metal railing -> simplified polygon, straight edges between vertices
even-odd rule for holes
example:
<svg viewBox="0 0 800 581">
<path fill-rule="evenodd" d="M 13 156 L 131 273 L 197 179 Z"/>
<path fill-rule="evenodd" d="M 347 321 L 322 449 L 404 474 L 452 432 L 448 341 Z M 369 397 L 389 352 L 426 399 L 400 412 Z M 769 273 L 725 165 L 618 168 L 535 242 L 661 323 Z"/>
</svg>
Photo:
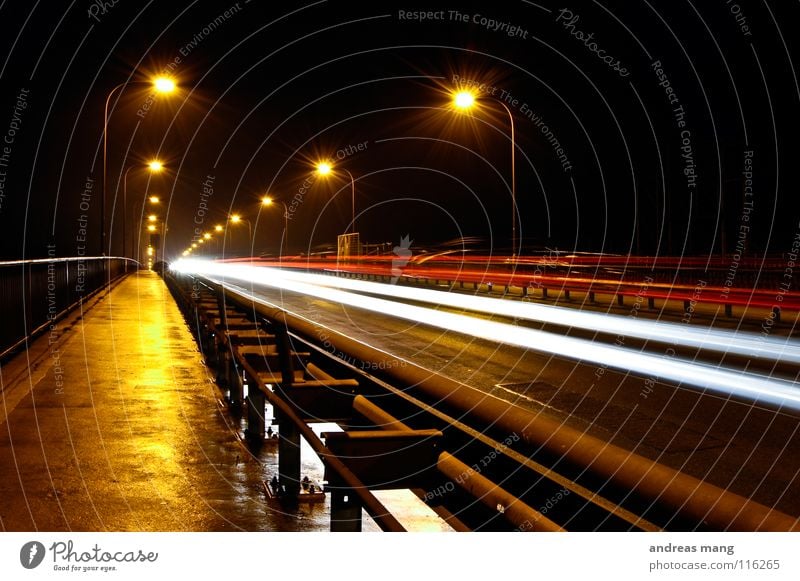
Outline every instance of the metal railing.
<svg viewBox="0 0 800 581">
<path fill-rule="evenodd" d="M 0 316 L 2 320 L 0 327 L 0 359 L 17 350 L 30 337 L 39 333 L 59 319 L 76 304 L 124 273 L 138 268 L 139 264 L 135 260 L 116 257 L 70 257 L 0 262 Z"/>
</svg>

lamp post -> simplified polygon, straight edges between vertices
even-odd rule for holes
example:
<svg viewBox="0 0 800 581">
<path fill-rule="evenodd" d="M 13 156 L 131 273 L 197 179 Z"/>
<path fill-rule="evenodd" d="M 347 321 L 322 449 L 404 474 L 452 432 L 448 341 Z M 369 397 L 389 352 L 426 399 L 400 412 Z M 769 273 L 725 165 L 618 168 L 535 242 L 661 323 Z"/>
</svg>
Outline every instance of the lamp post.
<svg viewBox="0 0 800 581">
<path fill-rule="evenodd" d="M 505 109 L 508 115 L 510 123 L 511 153 L 511 178 L 512 200 L 512 259 L 516 256 L 517 248 L 516 192 L 515 159 L 515 128 L 513 115 L 505 103 L 501 100 L 494 99 Z M 469 91 L 462 90 L 457 92 L 453 95 L 453 105 L 457 110 L 467 111 L 473 109 L 477 104 L 477 100 L 475 94 Z"/>
<path fill-rule="evenodd" d="M 269 196 L 264 196 L 262 199 L 262 206 L 270 206 L 276 203 L 278 203 L 282 205 L 284 209 L 284 231 L 285 241 L 284 248 L 288 248 L 289 235 L 288 230 L 288 214 L 289 216 L 288 208 L 284 201 L 276 200 Z"/>
<path fill-rule="evenodd" d="M 127 219 L 126 215 L 127 207 L 127 178 L 130 170 L 140 166 L 129 166 L 125 171 L 123 179 L 123 222 L 122 226 L 123 248 L 122 257 L 127 257 L 127 244 L 126 227 Z M 145 167 L 139 169 L 147 169 L 152 173 L 159 173 L 163 168 L 163 164 L 157 160 L 152 160 Z M 150 203 L 155 204 L 159 204 L 159 199 L 156 195 L 149 198 Z"/>
<path fill-rule="evenodd" d="M 351 184 L 352 204 L 351 233 L 355 233 L 355 181 L 351 172 L 346 169 L 341 169 L 350 176 Z M 333 166 L 328 162 L 321 162 L 317 164 L 316 169 L 317 174 L 323 177 L 330 175 L 333 171 Z"/>
<path fill-rule="evenodd" d="M 116 86 L 108 93 L 105 102 L 103 124 L 103 176 L 102 181 L 103 189 L 100 202 L 101 208 L 101 224 L 100 247 L 100 254 L 105 256 L 106 244 L 106 210 L 105 210 L 107 194 L 107 152 L 108 130 L 109 113 L 108 112 L 110 101 L 115 92 L 129 85 L 151 85 L 156 92 L 164 94 L 173 92 L 176 88 L 175 82 L 171 79 L 164 77 L 159 77 L 149 81 L 127 81 Z"/>
<path fill-rule="evenodd" d="M 218 235 L 215 239 L 217 242 L 217 254 L 221 254 L 224 249 L 224 244 L 226 232 L 224 226 L 220 224 L 214 225 L 214 230 L 217 234 L 222 236 L 222 244 L 220 244 L 220 239 Z"/>
<path fill-rule="evenodd" d="M 250 243 L 252 248 L 252 226 L 250 220 L 243 218 L 238 214 L 233 214 L 229 217 L 229 221 L 234 224 L 237 224 L 242 222 L 246 222 L 248 226 L 249 238 Z"/>
</svg>

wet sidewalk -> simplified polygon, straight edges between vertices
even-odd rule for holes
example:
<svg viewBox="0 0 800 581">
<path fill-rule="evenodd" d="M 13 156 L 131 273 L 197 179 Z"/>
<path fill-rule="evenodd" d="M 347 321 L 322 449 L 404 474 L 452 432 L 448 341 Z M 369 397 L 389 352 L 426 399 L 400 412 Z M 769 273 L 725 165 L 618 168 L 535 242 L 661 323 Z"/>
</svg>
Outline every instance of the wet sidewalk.
<svg viewBox="0 0 800 581">
<path fill-rule="evenodd" d="M 28 350 L 0 367 L 0 531 L 122 531 L 329 530 L 326 505 L 307 505 L 290 514 L 266 499 L 262 482 L 272 476 L 269 449 L 254 458 L 239 438 L 241 425 L 228 412 L 179 311 L 162 280 L 152 271 L 129 275 L 117 285 L 56 325 L 56 329 L 33 342 Z"/>
</svg>

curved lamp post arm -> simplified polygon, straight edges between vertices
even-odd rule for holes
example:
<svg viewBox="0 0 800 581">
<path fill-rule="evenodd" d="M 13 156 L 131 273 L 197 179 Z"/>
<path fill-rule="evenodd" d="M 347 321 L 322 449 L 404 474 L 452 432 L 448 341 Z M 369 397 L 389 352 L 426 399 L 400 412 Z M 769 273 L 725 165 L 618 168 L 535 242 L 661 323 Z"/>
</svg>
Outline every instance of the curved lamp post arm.
<svg viewBox="0 0 800 581">
<path fill-rule="evenodd" d="M 516 147 L 515 138 L 515 126 L 512 112 L 507 105 L 500 100 L 496 100 L 506 111 L 509 117 L 511 132 L 511 178 L 512 200 L 512 259 L 516 256 L 517 250 L 517 230 L 516 226 L 517 222 L 516 217 L 517 212 L 516 199 L 516 186 L 515 163 L 515 151 Z"/>
</svg>

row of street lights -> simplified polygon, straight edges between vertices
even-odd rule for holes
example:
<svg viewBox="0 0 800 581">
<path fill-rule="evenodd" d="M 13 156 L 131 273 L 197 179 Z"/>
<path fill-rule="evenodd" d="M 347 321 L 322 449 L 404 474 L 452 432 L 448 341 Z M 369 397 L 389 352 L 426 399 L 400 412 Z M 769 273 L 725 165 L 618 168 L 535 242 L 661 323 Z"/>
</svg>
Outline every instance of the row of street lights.
<svg viewBox="0 0 800 581">
<path fill-rule="evenodd" d="M 107 195 L 107 147 L 109 114 L 108 109 L 112 97 L 116 92 L 129 85 L 150 85 L 156 94 L 171 94 L 177 89 L 174 80 L 164 77 L 159 77 L 149 81 L 127 81 L 116 86 L 109 92 L 105 103 L 103 133 L 103 195 L 101 199 L 101 248 L 104 255 L 106 250 L 106 231 L 105 206 Z M 510 126 L 511 154 L 511 174 L 512 214 L 511 220 L 512 242 L 512 258 L 517 253 L 517 222 L 516 215 L 515 126 L 512 112 L 502 100 L 494 100 L 502 106 L 508 115 Z M 127 255 L 127 237 L 126 232 L 127 212 L 127 180 L 129 172 L 133 169 L 146 169 L 155 174 L 164 169 L 160 161 L 153 161 L 143 167 L 134 165 L 125 169 L 123 180 L 123 255 Z M 460 90 L 452 93 L 452 105 L 457 111 L 468 112 L 475 110 L 478 106 L 478 94 L 468 90 Z M 288 222 L 289 214 L 286 203 L 265 195 L 262 199 L 262 207 L 280 203 L 284 208 L 284 247 L 288 245 Z M 346 173 L 351 183 L 351 220 L 348 231 L 355 234 L 355 178 L 347 168 L 341 168 L 342 172 Z M 321 177 L 329 177 L 335 175 L 333 162 L 329 161 L 321 161 L 315 165 L 315 173 Z M 252 239 L 252 223 L 238 214 L 234 214 L 229 217 L 231 223 L 247 222 L 251 241 Z M 148 231 L 155 232 L 154 224 L 149 224 Z M 221 224 L 215 228 L 222 231 Z M 158 203 L 152 197 L 151 203 Z"/>
<path fill-rule="evenodd" d="M 144 166 L 133 165 L 128 167 L 125 171 L 123 179 L 123 210 L 122 214 L 123 218 L 122 228 L 123 248 L 122 256 L 127 256 L 127 236 L 126 232 L 127 216 L 127 180 L 129 172 L 133 169 L 143 170 L 147 170 L 151 173 L 158 173 L 162 171 L 164 167 L 160 161 L 156 160 L 152 160 Z M 156 205 L 160 203 L 158 196 L 150 196 L 148 200 L 151 205 Z"/>
<path fill-rule="evenodd" d="M 511 156 L 511 188 L 512 202 L 511 206 L 512 258 L 516 256 L 517 248 L 516 192 L 516 176 L 515 163 L 516 153 L 515 128 L 513 115 L 507 105 L 500 100 L 495 101 L 501 105 L 508 115 L 510 126 Z M 478 97 L 473 91 L 461 90 L 453 93 L 452 98 L 452 106 L 457 110 L 463 112 L 472 112 L 478 105 Z M 284 208 L 284 248 L 288 247 L 288 223 L 289 213 L 285 202 L 277 201 L 270 196 L 264 196 L 262 200 L 262 206 L 269 206 L 279 202 Z M 349 231 L 355 234 L 355 178 L 349 170 L 342 168 L 341 170 L 349 176 L 351 184 L 351 219 Z M 329 177 L 334 175 L 334 164 L 330 161 L 320 161 L 315 166 L 315 173 L 321 177 Z M 238 214 L 232 214 L 229 221 L 233 223 L 247 222 L 249 231 L 249 239 L 252 240 L 252 226 L 249 220 L 243 218 Z M 188 248 L 183 255 L 191 254 L 192 248 Z M 221 225 L 216 228 L 222 229 Z"/>
<path fill-rule="evenodd" d="M 284 202 L 275 199 L 270 196 L 264 196 L 261 200 L 261 206 L 266 207 L 278 204 L 282 205 L 284 209 L 284 232 L 285 240 L 284 244 L 288 244 L 288 208 Z M 213 235 L 209 232 L 204 233 L 187 248 L 183 251 L 183 256 L 187 256 L 200 247 L 198 246 L 211 239 Z M 249 240 L 252 240 L 252 224 L 250 220 L 237 213 L 233 213 L 228 218 L 228 222 L 235 224 L 245 223 L 248 227 Z M 214 228 L 215 233 L 225 232 L 225 227 L 221 224 L 217 224 Z"/>
<path fill-rule="evenodd" d="M 288 207 L 286 203 L 271 196 L 267 195 L 261 198 L 261 207 L 269 207 L 275 205 L 279 205 L 283 207 L 284 213 L 284 227 L 281 248 L 287 248 L 289 243 L 289 232 L 288 228 L 289 214 Z M 315 172 L 320 176 L 326 177 L 333 175 L 333 165 L 329 162 L 318 162 L 315 167 Z M 349 170 L 343 169 L 351 179 L 352 205 L 351 231 L 355 232 L 355 179 Z M 237 213 L 229 215 L 229 221 L 234 224 L 244 223 L 248 224 L 249 239 L 252 240 L 252 224 L 250 220 L 243 217 Z M 183 255 L 186 256 L 198 247 L 194 245 L 186 249 Z M 217 225 L 215 228 L 219 231 L 223 230 L 223 225 Z"/>
</svg>

